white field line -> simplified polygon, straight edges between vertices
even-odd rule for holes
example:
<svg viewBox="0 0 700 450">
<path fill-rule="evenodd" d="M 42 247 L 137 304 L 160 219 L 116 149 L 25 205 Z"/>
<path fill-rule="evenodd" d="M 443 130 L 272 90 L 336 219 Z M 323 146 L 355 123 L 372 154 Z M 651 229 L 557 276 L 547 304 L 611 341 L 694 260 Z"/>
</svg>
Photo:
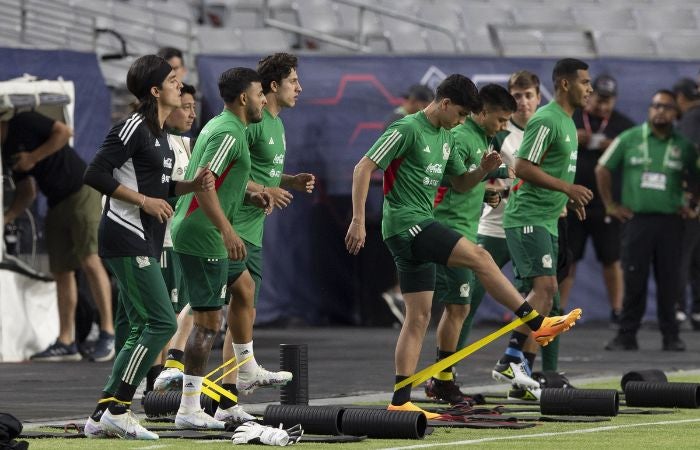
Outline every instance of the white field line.
<svg viewBox="0 0 700 450">
<path fill-rule="evenodd" d="M 599 432 L 626 428 L 650 426 L 655 425 L 669 425 L 694 422 L 700 422 L 700 418 L 694 419 L 684 419 L 680 420 L 642 423 L 599 427 L 561 432 L 543 433 L 496 437 L 457 441 L 442 443 L 422 444 L 407 446 L 385 448 L 381 450 L 402 450 L 437 447 L 448 446 L 476 444 L 495 441 L 522 439 L 567 435 Z"/>
</svg>

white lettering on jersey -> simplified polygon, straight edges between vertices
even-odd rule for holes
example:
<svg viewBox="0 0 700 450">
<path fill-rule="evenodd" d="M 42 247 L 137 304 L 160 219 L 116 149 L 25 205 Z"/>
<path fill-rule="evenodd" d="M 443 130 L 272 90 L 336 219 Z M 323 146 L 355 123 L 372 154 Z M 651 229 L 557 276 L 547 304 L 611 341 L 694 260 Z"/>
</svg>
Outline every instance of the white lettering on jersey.
<svg viewBox="0 0 700 450">
<path fill-rule="evenodd" d="M 161 178 L 161 183 L 165 184 L 170 182 L 170 176 L 163 174 Z"/>
<path fill-rule="evenodd" d="M 166 168 L 172 169 L 173 165 L 173 161 L 172 158 L 165 158 L 163 161 L 163 166 Z"/>
<path fill-rule="evenodd" d="M 276 154 L 273 160 L 273 163 L 276 164 L 284 164 L 285 154 Z"/>
<path fill-rule="evenodd" d="M 427 173 L 432 174 L 442 174 L 443 172 L 443 165 L 438 163 L 433 163 L 435 164 L 429 164 L 425 169 Z"/>
</svg>

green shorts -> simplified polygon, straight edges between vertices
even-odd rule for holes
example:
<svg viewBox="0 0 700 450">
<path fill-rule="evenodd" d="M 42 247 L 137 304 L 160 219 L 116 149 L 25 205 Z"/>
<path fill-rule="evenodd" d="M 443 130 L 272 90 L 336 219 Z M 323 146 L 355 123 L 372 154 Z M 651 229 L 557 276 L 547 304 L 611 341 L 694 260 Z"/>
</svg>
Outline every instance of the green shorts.
<svg viewBox="0 0 700 450">
<path fill-rule="evenodd" d="M 179 264 L 176 264 L 174 260 L 174 251 L 172 247 L 164 247 L 161 255 L 160 264 L 161 272 L 167 288 L 175 313 L 179 313 L 188 302 L 184 290 L 182 275 Z"/>
<path fill-rule="evenodd" d="M 438 265 L 436 269 L 435 299 L 444 304 L 452 304 L 467 305 L 471 303 L 471 295 L 474 285 L 475 277 L 474 273 L 471 269 L 460 267 L 449 267 Z"/>
<path fill-rule="evenodd" d="M 207 258 L 180 253 L 176 251 L 174 253 L 176 262 L 179 266 L 179 270 L 186 276 L 182 276 L 185 295 L 194 311 L 208 311 L 220 309 L 225 304 L 226 292 L 226 278 L 228 263 L 228 258 Z"/>
<path fill-rule="evenodd" d="M 434 291 L 435 287 L 436 268 L 434 264 L 446 265 L 450 255 L 458 241 L 462 238 L 460 234 L 432 219 L 429 219 L 419 223 L 404 231 L 388 238 L 384 241 L 393 256 L 397 269 L 402 293 L 407 293 L 429 291 Z"/>
<path fill-rule="evenodd" d="M 477 237 L 477 244 L 489 252 L 497 265 L 500 268 L 504 267 L 511 259 L 506 239 L 478 234 Z"/>
<path fill-rule="evenodd" d="M 247 254 L 246 259 L 242 261 L 237 261 L 229 260 L 228 265 L 228 274 L 227 281 L 228 285 L 233 284 L 240 276 L 244 271 L 248 270 L 255 283 L 255 288 L 254 305 L 257 305 L 262 279 L 263 257 L 262 248 L 254 245 L 244 240 Z"/>
<path fill-rule="evenodd" d="M 551 234 L 546 228 L 538 226 L 522 226 L 518 227 L 505 229 L 507 244 L 513 263 L 514 272 L 516 279 L 516 288 L 523 293 L 529 292 L 532 288 L 532 279 L 541 276 L 556 276 L 558 252 L 558 242 L 557 237 Z"/>
<path fill-rule="evenodd" d="M 55 273 L 68 272 L 80 268 L 82 260 L 87 256 L 98 253 L 98 229 L 102 211 L 101 196 L 94 188 L 84 185 L 80 190 L 70 195 L 52 208 L 48 210 L 45 222 L 46 243 L 49 260 L 50 272 Z"/>
</svg>

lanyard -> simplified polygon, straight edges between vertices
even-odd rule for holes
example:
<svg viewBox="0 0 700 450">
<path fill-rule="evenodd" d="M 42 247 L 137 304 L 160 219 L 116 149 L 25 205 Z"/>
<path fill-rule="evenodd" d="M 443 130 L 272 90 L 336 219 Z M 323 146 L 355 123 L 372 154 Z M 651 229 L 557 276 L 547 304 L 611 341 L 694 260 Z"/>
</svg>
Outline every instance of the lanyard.
<svg viewBox="0 0 700 450">
<path fill-rule="evenodd" d="M 582 119 L 583 119 L 584 128 L 587 134 L 590 135 L 592 134 L 592 129 L 590 124 L 589 115 L 587 111 L 583 111 Z M 607 126 L 610 118 L 603 118 L 601 123 L 596 133 L 603 133 Z"/>
<path fill-rule="evenodd" d="M 644 122 L 642 126 L 642 131 L 643 143 L 642 148 L 645 167 L 645 171 L 648 171 L 651 161 L 649 157 L 648 130 L 648 123 Z M 673 138 L 672 134 L 669 138 L 668 143 L 666 147 L 662 164 L 662 170 L 666 168 L 668 164 L 668 160 L 671 149 L 673 145 Z"/>
</svg>

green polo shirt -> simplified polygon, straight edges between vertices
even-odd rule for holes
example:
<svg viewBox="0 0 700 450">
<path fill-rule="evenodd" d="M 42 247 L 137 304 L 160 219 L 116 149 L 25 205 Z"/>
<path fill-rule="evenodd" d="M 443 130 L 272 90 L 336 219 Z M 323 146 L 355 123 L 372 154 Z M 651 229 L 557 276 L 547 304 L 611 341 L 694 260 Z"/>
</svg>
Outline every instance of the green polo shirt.
<svg viewBox="0 0 700 450">
<path fill-rule="evenodd" d="M 485 183 L 481 182 L 467 192 L 459 192 L 453 189 L 448 179 L 443 178 L 443 184 L 438 191 L 435 201 L 434 216 L 436 220 L 458 232 L 471 241 L 476 242 L 477 230 L 481 213 L 485 187 Z M 470 117 L 464 123 L 450 130 L 455 139 L 453 150 L 464 163 L 465 167 L 470 171 L 475 170 L 479 165 L 484 152 L 489 151 L 489 140 L 484 129 Z"/>
<path fill-rule="evenodd" d="M 622 133 L 611 143 L 599 160 L 599 164 L 613 171 L 619 167 L 622 167 L 622 205 L 637 213 L 676 214 L 684 201 L 682 184 L 684 173 L 690 171 L 697 177 L 700 173 L 700 161 L 692 143 L 674 130 L 668 138 L 661 139 L 654 135 L 646 122 Z"/>
</svg>

